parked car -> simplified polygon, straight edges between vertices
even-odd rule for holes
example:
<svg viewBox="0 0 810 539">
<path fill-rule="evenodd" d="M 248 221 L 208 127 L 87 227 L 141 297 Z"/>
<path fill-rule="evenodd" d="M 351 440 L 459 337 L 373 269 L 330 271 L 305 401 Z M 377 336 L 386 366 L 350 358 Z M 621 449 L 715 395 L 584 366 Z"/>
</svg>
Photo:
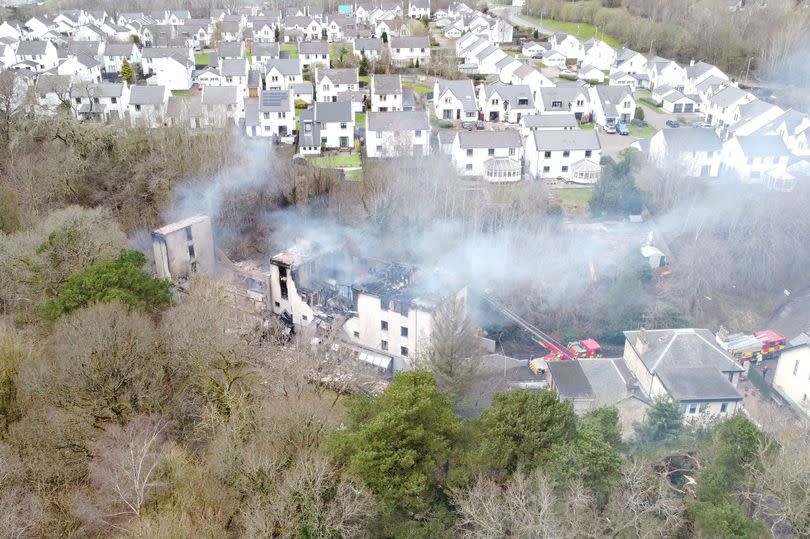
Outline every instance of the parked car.
<svg viewBox="0 0 810 539">
<path fill-rule="evenodd" d="M 483 130 L 485 129 L 485 125 L 484 121 L 480 120 L 478 120 L 475 125 L 476 129 L 479 130 Z"/>
<path fill-rule="evenodd" d="M 610 124 L 603 126 L 603 131 L 607 134 L 615 134 L 616 132 L 616 126 L 613 124 Z"/>
<path fill-rule="evenodd" d="M 620 123 L 616 125 L 616 129 L 615 129 L 617 133 L 623 136 L 626 136 L 630 134 L 630 132 L 628 126 L 624 123 Z"/>
<path fill-rule="evenodd" d="M 463 129 L 470 130 L 474 130 L 476 127 L 477 122 L 475 121 L 462 121 L 461 126 Z"/>
<path fill-rule="evenodd" d="M 679 121 L 670 119 L 666 121 L 666 126 L 672 128 L 676 128 L 680 127 Z"/>
<path fill-rule="evenodd" d="M 694 129 L 695 128 L 710 128 L 712 127 L 711 124 L 704 122 L 697 122 L 693 124 Z"/>
<path fill-rule="evenodd" d="M 562 75 L 572 76 L 575 75 L 574 72 L 569 69 L 566 68 L 561 70 L 560 73 Z"/>
</svg>

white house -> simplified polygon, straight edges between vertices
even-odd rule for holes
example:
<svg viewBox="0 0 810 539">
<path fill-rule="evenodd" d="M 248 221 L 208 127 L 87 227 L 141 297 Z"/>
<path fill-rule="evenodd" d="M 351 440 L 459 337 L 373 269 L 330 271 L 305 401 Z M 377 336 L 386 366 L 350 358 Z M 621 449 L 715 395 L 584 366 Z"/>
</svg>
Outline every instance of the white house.
<svg viewBox="0 0 810 539">
<path fill-rule="evenodd" d="M 252 65 L 261 70 L 263 70 L 266 62 L 269 60 L 275 59 L 280 57 L 280 48 L 278 43 L 266 42 L 261 42 L 257 43 L 254 43 L 251 53 L 252 59 Z"/>
<path fill-rule="evenodd" d="M 304 69 L 312 69 L 317 66 L 329 68 L 331 60 L 330 55 L 329 43 L 325 41 L 305 41 L 299 43 L 299 58 Z"/>
<path fill-rule="evenodd" d="M 101 65 L 96 59 L 86 55 L 77 55 L 75 56 L 70 56 L 57 67 L 57 74 L 70 76 L 76 81 L 97 83 L 101 81 Z"/>
<path fill-rule="evenodd" d="M 723 143 L 722 156 L 722 171 L 744 183 L 760 184 L 775 190 L 788 190 L 792 189 L 793 180 L 786 171 L 790 155 L 781 137 L 777 135 L 751 135 L 733 137 Z"/>
<path fill-rule="evenodd" d="M 583 44 L 583 51 L 582 64 L 592 66 L 599 70 L 605 71 L 610 69 L 615 64 L 617 57 L 616 50 L 603 41 L 592 37 Z"/>
<path fill-rule="evenodd" d="M 648 62 L 646 72 L 650 79 L 652 88 L 663 85 L 668 85 L 677 88 L 682 88 L 686 85 L 687 77 L 685 69 L 676 62 L 672 60 L 656 57 Z"/>
<path fill-rule="evenodd" d="M 52 115 L 58 112 L 62 105 L 70 103 L 70 94 L 72 81 L 69 77 L 46 73 L 38 76 L 35 82 L 33 90 L 36 101 L 36 113 L 44 115 Z M 28 89 L 27 84 L 21 77 L 16 80 L 19 99 L 23 100 Z"/>
<path fill-rule="evenodd" d="M 685 68 L 686 76 L 686 83 L 683 91 L 688 94 L 698 94 L 697 86 L 706 80 L 713 77 L 719 80 L 728 80 L 727 75 L 715 66 L 702 61 L 697 63 L 693 61 Z"/>
<path fill-rule="evenodd" d="M 528 85 L 532 91 L 532 97 L 536 103 L 539 99 L 540 89 L 554 87 L 555 83 L 533 66 L 525 64 L 512 71 L 507 81 L 502 76 L 500 81 L 512 84 L 521 84 Z M 504 71 L 505 75 L 510 73 L 508 71 Z"/>
<path fill-rule="evenodd" d="M 615 71 L 610 74 L 608 82 L 609 86 L 627 86 L 633 92 L 635 92 L 637 88 L 637 80 L 635 76 L 626 73 L 622 71 Z"/>
<path fill-rule="evenodd" d="M 633 118 L 636 106 L 636 102 L 631 91 L 626 86 L 607 86 L 601 85 L 590 88 L 590 96 L 593 109 L 593 121 L 600 126 L 606 126 L 621 122 L 628 122 Z"/>
<path fill-rule="evenodd" d="M 338 93 L 352 91 L 359 91 L 359 84 L 358 69 L 354 68 L 338 68 L 332 69 L 315 67 L 315 78 L 316 100 L 322 102 L 336 102 Z"/>
<path fill-rule="evenodd" d="M 592 83 L 604 83 L 606 75 L 602 70 L 592 65 L 588 64 L 583 64 L 577 73 L 578 79 L 586 81 Z"/>
<path fill-rule="evenodd" d="M 692 113 L 698 111 L 701 104 L 698 96 L 690 95 L 686 95 L 677 90 L 673 89 L 661 97 L 661 106 L 666 112 L 675 113 Z"/>
<path fill-rule="evenodd" d="M 23 31 L 25 40 L 39 40 L 50 31 L 55 29 L 53 22 L 46 17 L 42 16 L 35 16 L 28 20 L 24 25 Z"/>
<path fill-rule="evenodd" d="M 810 416 L 810 345 L 806 343 L 791 346 L 782 351 L 777 364 L 773 381 L 773 386 L 785 400 L 805 417 Z"/>
<path fill-rule="evenodd" d="M 378 112 L 403 111 L 403 91 L 400 75 L 379 75 L 375 74 L 370 77 L 370 100 L 372 112 Z"/>
<path fill-rule="evenodd" d="M 312 84 L 308 82 L 303 83 L 294 83 L 290 85 L 293 95 L 294 101 L 302 101 L 307 104 L 312 104 L 314 101 L 314 89 Z"/>
<path fill-rule="evenodd" d="M 642 54 L 627 48 L 622 48 L 616 52 L 617 55 L 615 64 L 611 69 L 611 73 L 618 71 L 620 71 L 630 75 L 635 75 L 643 73 L 646 74 L 647 58 Z"/>
<path fill-rule="evenodd" d="M 702 129 L 666 128 L 659 131 L 650 139 L 648 155 L 648 160 L 661 170 L 681 175 L 686 177 L 715 178 L 719 176 L 722 158 L 722 144 L 716 133 L 710 129 Z"/>
<path fill-rule="evenodd" d="M 527 172 L 537 179 L 556 178 L 580 184 L 592 184 L 598 182 L 601 172 L 600 162 L 601 154 L 601 147 L 596 133 L 592 130 L 570 129 L 538 129 L 530 132 L 526 138 L 525 159 Z"/>
<path fill-rule="evenodd" d="M 563 69 L 566 68 L 567 62 L 567 56 L 562 52 L 556 49 L 551 49 L 544 54 L 543 61 L 544 64 L 551 67 L 555 67 L 559 69 Z"/>
<path fill-rule="evenodd" d="M 773 132 L 782 137 L 786 146 L 794 155 L 803 156 L 810 155 L 810 116 L 794 109 L 790 109 L 771 123 L 775 126 Z"/>
<path fill-rule="evenodd" d="M 126 83 L 105 83 L 96 84 L 87 83 L 81 84 L 74 84 L 71 88 L 71 108 L 77 119 L 97 119 L 103 121 L 114 121 L 124 119 L 127 113 L 129 104 L 130 86 Z"/>
<path fill-rule="evenodd" d="M 625 331 L 624 361 L 638 381 L 641 390 L 650 398 L 669 397 L 678 402 L 686 419 L 696 421 L 727 417 L 738 411 L 742 405 L 742 397 L 736 388 L 743 369 L 716 342 L 713 334 L 705 329 L 674 329 Z"/>
<path fill-rule="evenodd" d="M 363 54 L 369 60 L 377 60 L 381 57 L 383 48 L 383 43 L 381 39 L 377 38 L 357 38 L 352 41 L 353 52 L 358 58 L 362 58 Z"/>
<path fill-rule="evenodd" d="M 531 58 L 541 58 L 544 54 L 549 48 L 547 43 L 543 43 L 531 41 L 528 41 L 523 44 L 521 51 L 521 53 L 524 57 Z"/>
<path fill-rule="evenodd" d="M 299 138 L 299 152 L 306 154 L 319 154 L 322 148 L 333 149 L 351 149 L 354 145 L 354 134 L 355 122 L 351 103 L 347 102 L 323 103 L 315 102 L 312 108 L 302 111 L 299 118 L 300 127 Z"/>
<path fill-rule="evenodd" d="M 266 66 L 265 85 L 268 90 L 287 90 L 294 84 L 298 84 L 303 83 L 303 73 L 300 59 L 273 59 L 266 62 Z"/>
<path fill-rule="evenodd" d="M 159 86 L 164 86 L 171 90 L 185 90 L 191 87 L 194 64 L 187 59 L 178 55 L 171 55 L 153 58 L 149 61 L 150 66 L 148 84 Z"/>
<path fill-rule="evenodd" d="M 539 99 L 535 98 L 535 102 L 541 115 L 552 114 L 573 114 L 578 121 L 584 121 L 591 113 L 591 98 L 589 95 L 589 90 L 587 86 L 574 85 L 565 85 L 556 87 L 544 87 L 539 90 Z"/>
<path fill-rule="evenodd" d="M 440 119 L 449 120 L 476 121 L 478 114 L 478 110 L 474 88 L 471 80 L 440 80 L 434 82 L 433 101 L 435 115 Z"/>
<path fill-rule="evenodd" d="M 243 116 L 243 100 L 239 87 L 232 85 L 225 85 L 221 86 L 207 86 L 202 88 L 201 99 L 202 127 L 227 128 L 237 125 Z"/>
<path fill-rule="evenodd" d="M 423 65 L 430 62 L 431 55 L 430 40 L 427 36 L 405 37 L 400 37 L 396 36 L 389 39 L 389 44 L 392 64 L 398 66 Z"/>
<path fill-rule="evenodd" d="M 232 85 L 237 87 L 240 96 L 245 94 L 247 86 L 247 82 L 249 71 L 249 65 L 246 58 L 238 58 L 236 59 L 220 59 L 219 68 L 220 75 L 224 80 L 223 85 Z"/>
<path fill-rule="evenodd" d="M 537 113 L 532 94 L 531 88 L 527 85 L 509 85 L 498 82 L 479 86 L 478 107 L 486 120 L 496 122 L 519 123 L 523 116 Z"/>
<path fill-rule="evenodd" d="M 318 40 L 322 38 L 322 26 L 320 21 L 314 18 L 304 17 L 288 17 L 283 20 L 285 35 L 289 34 L 294 30 L 300 31 L 304 40 L 309 41 Z"/>
<path fill-rule="evenodd" d="M 499 74 L 499 64 L 506 59 L 512 59 L 496 45 L 491 45 L 477 53 L 475 59 L 475 63 L 477 66 L 477 74 L 488 75 Z"/>
<path fill-rule="evenodd" d="M 57 66 L 59 62 L 59 58 L 57 50 L 53 43 L 49 41 L 31 40 L 26 40 L 19 43 L 16 50 L 16 60 L 18 63 L 25 62 L 29 64 L 33 72 L 44 72 Z"/>
<path fill-rule="evenodd" d="M 368 112 L 366 116 L 366 155 L 371 158 L 413 156 L 428 156 L 430 151 L 430 125 L 425 111 L 405 111 L 377 112 Z"/>
<path fill-rule="evenodd" d="M 75 30 L 72 36 L 75 41 L 103 41 L 107 36 L 101 29 L 94 25 L 90 24 L 81 26 Z"/>
<path fill-rule="evenodd" d="M 102 66 L 105 73 L 120 73 L 125 58 L 135 70 L 135 64 L 141 64 L 141 56 L 140 49 L 133 43 L 113 43 L 109 42 L 104 44 L 104 51 L 102 57 Z"/>
<path fill-rule="evenodd" d="M 771 104 L 759 99 L 755 99 L 747 103 L 738 104 L 733 107 L 734 110 L 731 116 L 732 123 L 726 126 L 721 135 L 724 139 L 733 136 L 742 136 L 757 133 L 771 122 L 775 120 L 783 114 L 784 110 L 777 106 Z"/>
<path fill-rule="evenodd" d="M 736 106 L 753 101 L 755 98 L 752 94 L 737 87 L 730 84 L 722 87 L 709 97 L 704 108 L 705 120 L 707 122 L 720 131 L 728 125 L 735 123 L 733 115 L 736 110 Z"/>
<path fill-rule="evenodd" d="M 424 17 L 431 18 L 431 4 L 430 0 L 408 0 L 408 16 L 415 19 L 421 19 Z"/>
<path fill-rule="evenodd" d="M 20 41 L 22 38 L 22 32 L 18 23 L 13 24 L 7 20 L 0 23 L 0 38 L 5 38 L 9 39 L 13 41 Z"/>
<path fill-rule="evenodd" d="M 170 88 L 164 86 L 150 85 L 148 86 L 135 86 L 131 87 L 129 99 L 128 111 L 131 122 L 135 125 L 144 125 L 148 127 L 159 127 L 165 118 L 168 99 L 171 94 Z"/>
<path fill-rule="evenodd" d="M 581 41 L 575 37 L 569 34 L 559 32 L 554 34 L 550 37 L 549 42 L 551 49 L 556 50 L 564 55 L 566 58 L 574 60 L 580 60 L 583 56 L 583 45 Z"/>
<path fill-rule="evenodd" d="M 525 138 L 529 136 L 531 132 L 539 130 L 544 131 L 568 130 L 579 129 L 579 125 L 574 115 L 570 114 L 550 114 L 542 115 L 538 114 L 523 116 L 519 122 L 521 135 Z"/>
<path fill-rule="evenodd" d="M 517 129 L 506 129 L 499 131 L 474 131 L 460 130 L 453 141 L 451 149 L 451 157 L 459 174 L 466 177 L 480 177 L 489 182 L 514 182 L 522 180 L 523 141 Z"/>
</svg>

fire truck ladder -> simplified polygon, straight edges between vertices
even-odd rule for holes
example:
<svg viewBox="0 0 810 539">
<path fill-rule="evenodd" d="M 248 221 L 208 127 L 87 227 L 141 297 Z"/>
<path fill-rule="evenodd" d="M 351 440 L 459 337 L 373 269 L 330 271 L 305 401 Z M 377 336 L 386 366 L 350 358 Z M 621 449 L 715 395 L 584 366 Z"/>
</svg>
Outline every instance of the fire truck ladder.
<svg viewBox="0 0 810 539">
<path fill-rule="evenodd" d="M 558 354 L 566 359 L 573 360 L 577 358 L 561 343 L 555 340 L 555 339 L 524 319 L 516 313 L 498 301 L 488 294 L 481 294 L 481 297 L 502 314 L 513 321 L 530 334 L 538 344 L 549 349 L 549 352 Z"/>
</svg>

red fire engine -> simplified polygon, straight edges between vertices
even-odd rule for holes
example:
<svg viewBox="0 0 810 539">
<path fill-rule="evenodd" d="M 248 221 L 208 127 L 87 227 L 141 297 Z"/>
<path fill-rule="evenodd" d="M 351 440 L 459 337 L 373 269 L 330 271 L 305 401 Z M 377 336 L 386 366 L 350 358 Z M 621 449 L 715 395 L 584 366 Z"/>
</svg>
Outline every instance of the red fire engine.
<svg viewBox="0 0 810 539">
<path fill-rule="evenodd" d="M 785 338 L 774 330 L 768 329 L 748 334 L 739 333 L 730 335 L 722 326 L 716 337 L 718 344 L 740 362 L 751 361 L 759 362 L 765 359 L 772 359 L 778 357 L 785 348 Z"/>
</svg>

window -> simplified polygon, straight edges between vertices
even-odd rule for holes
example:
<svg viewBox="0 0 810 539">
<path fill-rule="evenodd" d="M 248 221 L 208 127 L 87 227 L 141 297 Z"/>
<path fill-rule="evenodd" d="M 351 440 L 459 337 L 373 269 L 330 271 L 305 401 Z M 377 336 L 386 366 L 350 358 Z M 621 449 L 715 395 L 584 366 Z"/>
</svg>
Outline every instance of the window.
<svg viewBox="0 0 810 539">
<path fill-rule="evenodd" d="M 302 319 L 303 321 L 307 321 L 308 319 L 307 315 L 302 315 Z"/>
<path fill-rule="evenodd" d="M 80 97 L 76 97 L 78 98 L 75 98 L 75 102 L 78 104 L 82 103 L 81 102 L 81 98 Z"/>
<path fill-rule="evenodd" d="M 550 167 L 548 166 L 544 166 L 543 169 L 543 173 L 549 173 L 550 171 Z"/>
<path fill-rule="evenodd" d="M 389 350 L 388 349 L 388 341 L 382 340 L 381 343 L 381 349 L 385 351 Z"/>
<path fill-rule="evenodd" d="M 112 97 L 111 99 L 111 103 L 113 104 L 117 104 L 117 97 Z"/>
<path fill-rule="evenodd" d="M 697 404 L 695 403 L 690 403 L 688 409 L 688 413 L 691 414 L 695 414 L 697 411 Z"/>
<path fill-rule="evenodd" d="M 552 101 L 551 106 L 553 108 L 561 108 L 562 106 L 562 101 Z"/>
<path fill-rule="evenodd" d="M 360 333 L 358 331 L 354 331 L 353 334 L 354 338 L 360 338 Z"/>
<path fill-rule="evenodd" d="M 135 106 L 135 111 L 141 111 L 141 105 L 137 104 Z"/>
<path fill-rule="evenodd" d="M 799 365 L 799 361 L 797 359 L 794 364 L 793 373 L 794 377 L 797 373 Z"/>
<path fill-rule="evenodd" d="M 384 331 L 388 331 L 389 326 L 387 321 L 383 321 L 385 320 L 381 321 L 381 330 Z"/>
<path fill-rule="evenodd" d="M 515 148 L 509 148 L 509 156 L 514 156 L 515 154 Z"/>
<path fill-rule="evenodd" d="M 279 308 L 280 306 L 280 302 L 276 301 L 274 302 L 275 306 L 275 307 Z"/>
<path fill-rule="evenodd" d="M 286 118 L 286 112 L 279 112 L 279 118 Z"/>
<path fill-rule="evenodd" d="M 570 155 L 570 151 L 566 150 L 564 151 L 563 152 L 563 157 L 569 157 Z"/>
<path fill-rule="evenodd" d="M 569 167 L 566 165 L 561 167 L 561 172 L 566 173 L 564 172 L 568 172 Z"/>
<path fill-rule="evenodd" d="M 488 151 L 488 156 L 494 156 L 495 154 L 495 149 L 491 148 L 489 148 Z"/>
<path fill-rule="evenodd" d="M 547 158 L 551 158 L 552 151 L 545 151 L 544 154 L 544 158 L 549 159 Z"/>
<path fill-rule="evenodd" d="M 269 119 L 270 117 L 270 113 L 268 112 L 267 112 L 263 113 L 264 120 L 265 119 Z M 307 125 L 308 127 L 308 124 Z"/>
<path fill-rule="evenodd" d="M 473 166 L 471 165 L 473 164 L 466 164 L 465 169 L 467 171 L 472 171 Z"/>
<path fill-rule="evenodd" d="M 727 413 L 728 407 L 728 403 L 723 403 L 721 404 L 720 413 L 723 414 Z"/>
<path fill-rule="evenodd" d="M 473 156 L 473 150 L 471 149 L 467 149 L 466 151 L 466 155 L 469 157 Z"/>
<path fill-rule="evenodd" d="M 400 349 L 400 355 L 403 356 L 407 357 L 408 355 L 408 348 L 403 346 L 401 346 Z"/>
<path fill-rule="evenodd" d="M 186 227 L 185 230 L 186 241 L 192 241 L 193 239 L 193 235 L 192 228 L 190 227 Z"/>
<path fill-rule="evenodd" d="M 420 130 L 416 130 L 414 134 L 415 139 L 416 138 L 420 138 L 422 134 L 422 131 Z"/>
<path fill-rule="evenodd" d="M 401 336 L 404 337 L 408 337 L 409 333 L 409 331 L 407 327 L 403 326 L 401 328 Z"/>
<path fill-rule="evenodd" d="M 347 123 L 343 122 L 341 122 L 340 127 L 342 129 L 346 129 L 347 127 Z"/>
<path fill-rule="evenodd" d="M 193 244 L 189 244 L 191 245 L 188 245 L 188 253 L 190 258 L 195 258 L 195 249 Z"/>
<path fill-rule="evenodd" d="M 382 154 L 383 152 L 383 147 L 382 145 L 378 145 L 377 144 L 376 149 L 377 154 Z"/>
<path fill-rule="evenodd" d="M 706 412 L 708 408 L 708 403 L 701 403 L 699 408 L 699 412 L 702 414 L 706 413 Z"/>
<path fill-rule="evenodd" d="M 585 157 L 591 157 L 592 155 L 592 150 L 586 150 L 585 153 Z"/>
<path fill-rule="evenodd" d="M 733 384 L 734 374 L 732 371 L 728 376 L 728 381 Z"/>
</svg>

